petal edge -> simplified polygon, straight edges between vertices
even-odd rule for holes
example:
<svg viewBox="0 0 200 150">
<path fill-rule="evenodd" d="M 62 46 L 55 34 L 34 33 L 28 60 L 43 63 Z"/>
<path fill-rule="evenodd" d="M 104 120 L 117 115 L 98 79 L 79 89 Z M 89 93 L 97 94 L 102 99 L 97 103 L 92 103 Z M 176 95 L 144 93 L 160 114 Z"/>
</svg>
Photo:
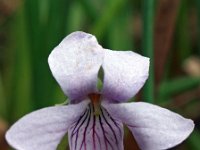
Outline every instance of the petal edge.
<svg viewBox="0 0 200 150">
<path fill-rule="evenodd" d="M 133 134 L 137 142 L 142 150 L 156 150 L 167 149 L 175 146 L 181 143 L 182 142 L 190 135 L 194 128 L 194 124 L 192 120 L 184 118 L 180 115 L 158 106 L 142 102 L 135 102 L 137 103 L 132 102 L 134 103 L 114 104 L 109 104 L 105 105 L 105 106 L 109 112 L 111 114 L 116 118 L 117 118 L 123 122 L 129 127 Z"/>
<path fill-rule="evenodd" d="M 92 92 L 96 92 L 97 88 L 96 86 L 97 82 L 97 75 L 100 67 L 103 62 L 104 52 L 103 48 L 99 45 L 96 39 L 93 35 L 78 31 L 72 33 L 63 39 L 61 43 L 56 47 L 54 49 L 49 56 L 48 59 L 49 66 L 53 75 L 61 87 L 64 92 L 70 99 L 72 103 L 77 103 L 84 99 L 86 95 Z"/>
<path fill-rule="evenodd" d="M 104 61 L 102 66 L 104 70 L 104 79 L 103 92 L 105 99 L 109 100 L 114 103 L 123 102 L 128 100 L 136 94 L 141 88 L 144 84 L 147 78 L 148 78 L 149 64 L 149 58 L 140 55 L 131 51 L 117 51 L 105 50 L 105 54 Z"/>
<path fill-rule="evenodd" d="M 55 150 L 59 143 L 62 138 L 65 134 L 72 123 L 77 120 L 77 118 L 81 115 L 83 111 L 86 107 L 89 101 L 85 101 L 79 104 L 64 106 L 57 106 L 40 109 L 25 116 L 18 121 L 7 131 L 6 135 L 6 139 L 9 144 L 15 148 L 21 150 Z M 71 115 L 66 115 L 69 114 Z"/>
</svg>

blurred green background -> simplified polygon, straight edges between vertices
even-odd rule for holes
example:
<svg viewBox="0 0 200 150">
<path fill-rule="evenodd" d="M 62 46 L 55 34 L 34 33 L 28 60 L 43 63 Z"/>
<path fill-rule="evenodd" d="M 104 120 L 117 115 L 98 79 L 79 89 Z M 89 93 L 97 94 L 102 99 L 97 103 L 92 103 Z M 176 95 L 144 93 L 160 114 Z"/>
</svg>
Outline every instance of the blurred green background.
<svg viewBox="0 0 200 150">
<path fill-rule="evenodd" d="M 74 31 L 80 30 L 94 34 L 102 46 L 106 48 L 118 50 L 132 50 L 146 56 L 151 58 L 150 76 L 148 81 L 145 86 L 135 98 L 136 101 L 141 100 L 157 104 L 177 112 L 186 117 L 191 118 L 196 122 L 196 128 L 192 135 L 183 143 L 172 149 L 183 150 L 190 150 L 188 149 L 200 150 L 200 66 L 200 0 L 103 0 L 99 1 L 89 0 L 79 0 L 75 1 L 69 0 L 0 0 L 0 150 L 7 150 L 8 146 L 5 141 L 4 136 L 7 128 L 13 123 L 27 113 L 40 108 L 62 103 L 66 98 L 52 76 L 48 66 L 47 59 L 52 49 L 68 34 Z M 125 141 L 125 149 L 130 150 L 137 149 L 130 132 L 126 134 Z"/>
</svg>

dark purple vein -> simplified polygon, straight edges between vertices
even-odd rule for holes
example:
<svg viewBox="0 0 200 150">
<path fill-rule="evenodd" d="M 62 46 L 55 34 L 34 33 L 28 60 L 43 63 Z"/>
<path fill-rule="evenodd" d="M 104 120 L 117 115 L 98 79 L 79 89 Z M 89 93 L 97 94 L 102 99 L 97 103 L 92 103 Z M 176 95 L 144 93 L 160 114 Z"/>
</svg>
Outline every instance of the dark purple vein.
<svg viewBox="0 0 200 150">
<path fill-rule="evenodd" d="M 95 134 L 96 130 L 95 132 L 96 120 L 96 116 L 94 114 L 94 105 L 92 105 L 93 107 L 93 127 L 92 125 L 93 133 L 92 135 L 93 139 L 93 146 L 94 150 L 96 150 L 96 145 L 95 138 Z"/>
<path fill-rule="evenodd" d="M 75 145 L 75 149 L 76 149 L 78 137 L 78 134 L 79 130 L 85 121 L 88 116 L 88 114 L 89 110 L 87 108 L 87 112 L 83 119 L 81 123 L 78 127 L 76 126 L 72 132 L 71 135 L 71 141 L 72 143 L 72 139 L 75 134 L 76 134 Z M 71 142 L 71 146 L 72 148 L 72 144 Z M 80 119 L 79 122 L 81 121 Z M 77 129 L 76 131 L 74 130 Z M 79 124 L 79 123 L 78 122 L 78 124 Z M 76 129 L 76 127 L 77 127 L 77 128 Z"/>
<path fill-rule="evenodd" d="M 100 109 L 102 114 L 103 118 L 111 130 L 113 134 L 115 139 L 115 143 L 118 145 L 117 137 L 114 130 L 107 120 L 103 112 L 102 108 Z"/>
<path fill-rule="evenodd" d="M 105 134 L 105 131 L 102 123 L 101 116 L 99 116 L 100 125 L 103 133 L 105 146 L 106 146 L 106 150 L 108 150 L 108 147 L 107 142 L 109 144 L 112 149 L 113 149 L 113 147 L 109 140 L 107 138 Z"/>
<path fill-rule="evenodd" d="M 83 139 L 82 139 L 82 143 L 81 144 L 80 150 L 81 150 L 84 143 L 84 148 L 86 150 L 86 142 L 85 142 L 86 141 L 86 132 L 89 125 L 90 119 L 91 117 L 90 117 L 91 116 L 91 108 L 89 109 L 89 116 L 87 120 L 87 124 L 84 131 L 84 130 Z M 91 106 L 90 106 L 91 107 Z"/>
<path fill-rule="evenodd" d="M 111 116 L 106 109 L 104 109 L 107 113 L 111 120 L 115 125 L 118 129 L 120 134 L 120 137 L 122 137 L 122 132 L 118 124 Z"/>
</svg>

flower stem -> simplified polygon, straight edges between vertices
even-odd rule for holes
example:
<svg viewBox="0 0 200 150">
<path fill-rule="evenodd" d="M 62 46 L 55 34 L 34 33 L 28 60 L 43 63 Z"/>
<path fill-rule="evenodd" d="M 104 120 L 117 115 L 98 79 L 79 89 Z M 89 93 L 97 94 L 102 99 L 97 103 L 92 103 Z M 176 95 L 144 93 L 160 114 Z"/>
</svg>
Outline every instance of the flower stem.
<svg viewBox="0 0 200 150">
<path fill-rule="evenodd" d="M 143 0 L 143 36 L 143 54 L 148 57 L 150 57 L 150 66 L 149 77 L 147 81 L 145 86 L 144 87 L 144 92 L 143 97 L 145 101 L 153 103 L 154 95 L 154 58 L 153 41 L 153 34 L 154 16 L 154 0 Z"/>
</svg>

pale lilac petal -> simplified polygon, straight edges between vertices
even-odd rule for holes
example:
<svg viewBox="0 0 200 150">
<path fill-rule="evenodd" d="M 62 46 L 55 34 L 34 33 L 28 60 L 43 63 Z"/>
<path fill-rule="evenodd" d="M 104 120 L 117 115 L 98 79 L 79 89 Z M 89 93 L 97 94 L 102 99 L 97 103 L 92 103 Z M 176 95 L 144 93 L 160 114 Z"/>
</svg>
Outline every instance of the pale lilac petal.
<svg viewBox="0 0 200 150">
<path fill-rule="evenodd" d="M 94 115 L 94 109 L 92 105 L 90 104 L 88 108 L 76 123 L 71 127 L 70 127 L 68 136 L 70 146 L 70 150 L 123 150 L 123 126 L 121 122 L 117 121 L 110 117 L 107 111 L 103 108 L 100 109 L 99 115 Z"/>
<path fill-rule="evenodd" d="M 117 102 L 126 101 L 135 95 L 140 89 L 143 86 L 145 82 L 148 77 L 149 63 L 149 58 L 145 57 L 130 51 L 117 51 L 105 50 L 105 54 L 103 66 L 104 72 L 104 82 L 103 93 L 107 100 L 109 100 L 113 102 Z"/>
<path fill-rule="evenodd" d="M 58 106 L 45 108 L 31 113 L 25 116 L 14 124 L 7 132 L 6 135 L 6 139 L 11 146 L 16 149 L 21 150 L 55 150 L 63 136 L 65 135 L 68 129 L 72 124 L 78 120 L 78 119 L 82 114 L 86 108 L 88 104 L 88 100 L 78 104 L 65 106 Z"/>
<path fill-rule="evenodd" d="M 72 101 L 72 103 L 76 103 L 83 99 L 87 94 L 98 91 L 96 86 L 97 82 L 97 75 L 100 67 L 103 61 L 104 51 L 98 43 L 96 39 L 93 35 L 82 32 L 74 32 L 63 39 L 63 41 L 53 50 L 49 56 L 48 60 L 50 68 L 55 78 L 60 85 L 66 95 L 68 95 Z"/>
<path fill-rule="evenodd" d="M 194 128 L 194 124 L 192 120 L 184 118 L 178 114 L 175 113 L 168 110 L 155 105 L 150 104 L 141 102 L 135 102 L 137 103 L 107 104 L 104 106 L 111 115 L 112 117 L 117 118 L 126 124 L 132 132 L 138 144 L 142 150 L 158 150 L 171 148 L 180 143 L 188 137 L 193 130 Z"/>
</svg>

